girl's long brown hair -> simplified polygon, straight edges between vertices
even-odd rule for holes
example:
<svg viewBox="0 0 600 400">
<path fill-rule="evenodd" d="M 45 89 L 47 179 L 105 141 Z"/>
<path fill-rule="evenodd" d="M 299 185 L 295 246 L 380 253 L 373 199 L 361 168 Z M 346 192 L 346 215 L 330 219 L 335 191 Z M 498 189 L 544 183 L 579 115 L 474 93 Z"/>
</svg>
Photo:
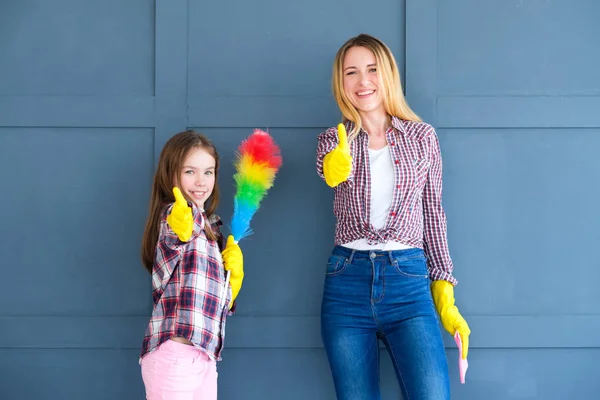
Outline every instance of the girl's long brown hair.
<svg viewBox="0 0 600 400">
<path fill-rule="evenodd" d="M 215 147 L 205 136 L 192 130 L 187 130 L 173 136 L 165 145 L 160 155 L 153 181 L 149 210 L 142 241 L 141 254 L 144 267 L 151 273 L 152 272 L 162 213 L 165 206 L 175 201 L 172 191 L 174 185 L 180 187 L 179 177 L 186 157 L 192 149 L 200 148 L 208 152 L 215 160 L 215 185 L 212 193 L 205 203 L 205 212 L 207 217 L 205 221 L 205 231 L 208 238 L 212 240 L 217 240 L 216 234 L 212 230 L 208 221 L 218 206 L 219 198 L 218 180 L 219 162 L 219 157 Z"/>
</svg>

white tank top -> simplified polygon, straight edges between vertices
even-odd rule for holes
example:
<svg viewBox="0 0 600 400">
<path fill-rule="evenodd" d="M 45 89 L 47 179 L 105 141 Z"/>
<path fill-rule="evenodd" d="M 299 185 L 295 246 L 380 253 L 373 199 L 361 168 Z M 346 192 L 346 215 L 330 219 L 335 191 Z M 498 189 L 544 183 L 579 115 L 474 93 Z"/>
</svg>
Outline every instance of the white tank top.
<svg viewBox="0 0 600 400">
<path fill-rule="evenodd" d="M 371 198 L 370 221 L 374 228 L 378 230 L 385 227 L 386 219 L 390 212 L 390 208 L 392 203 L 395 184 L 395 178 L 393 164 L 389 148 L 387 145 L 381 149 L 377 150 L 368 149 L 369 155 L 371 182 Z M 386 251 L 407 249 L 412 247 L 396 241 L 390 241 L 373 245 L 369 245 L 366 239 L 362 238 L 342 245 L 345 247 L 358 250 L 384 250 Z"/>
</svg>

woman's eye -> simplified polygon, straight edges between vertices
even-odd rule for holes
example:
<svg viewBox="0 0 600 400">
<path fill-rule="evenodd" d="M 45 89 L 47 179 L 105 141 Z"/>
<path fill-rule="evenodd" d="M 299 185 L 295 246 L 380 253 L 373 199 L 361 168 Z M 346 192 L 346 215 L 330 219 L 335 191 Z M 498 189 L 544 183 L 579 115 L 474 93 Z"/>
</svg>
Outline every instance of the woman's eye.
<svg viewBox="0 0 600 400">
<path fill-rule="evenodd" d="M 211 171 L 206 171 L 205 174 L 211 176 L 209 175 L 213 175 L 213 172 Z"/>
<path fill-rule="evenodd" d="M 376 68 L 372 68 L 368 71 L 371 72 L 375 72 L 378 70 Z"/>
<path fill-rule="evenodd" d="M 185 174 L 193 174 L 194 171 L 192 170 L 187 170 L 186 169 Z"/>
</svg>

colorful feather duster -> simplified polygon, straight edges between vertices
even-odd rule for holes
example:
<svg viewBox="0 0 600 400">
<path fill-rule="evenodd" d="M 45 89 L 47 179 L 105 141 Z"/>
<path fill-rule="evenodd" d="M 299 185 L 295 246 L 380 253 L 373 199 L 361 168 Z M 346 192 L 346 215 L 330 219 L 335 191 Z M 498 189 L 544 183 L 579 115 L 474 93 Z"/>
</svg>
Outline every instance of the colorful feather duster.
<svg viewBox="0 0 600 400">
<path fill-rule="evenodd" d="M 231 233 L 236 243 L 252 233 L 250 223 L 268 189 L 272 187 L 277 172 L 282 163 L 282 159 L 279 148 L 270 135 L 264 131 L 255 129 L 252 135 L 242 142 L 238 149 L 238 158 L 235 164 L 237 172 L 233 175 L 236 183 L 236 193 L 234 199 L 234 210 L 231 222 Z"/>
</svg>

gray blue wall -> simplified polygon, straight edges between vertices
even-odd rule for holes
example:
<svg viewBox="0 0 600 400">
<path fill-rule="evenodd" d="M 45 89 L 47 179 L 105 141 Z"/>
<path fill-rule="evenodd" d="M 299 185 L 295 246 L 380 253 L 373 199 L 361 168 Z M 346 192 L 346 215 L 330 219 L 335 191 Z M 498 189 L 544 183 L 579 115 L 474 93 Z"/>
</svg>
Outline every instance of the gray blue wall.
<svg viewBox="0 0 600 400">
<path fill-rule="evenodd" d="M 335 399 L 319 332 L 319 311 L 325 263 L 332 244 L 334 223 L 330 190 L 317 177 L 313 163 L 317 134 L 341 119 L 330 94 L 331 63 L 338 48 L 349 37 L 365 31 L 383 39 L 397 56 L 410 105 L 438 129 L 444 161 L 444 201 L 448 217 L 450 249 L 456 265 L 457 303 L 473 329 L 466 386 L 458 384 L 455 346 L 446 334 L 453 398 L 475 400 L 599 398 L 600 262 L 597 230 L 600 164 L 600 48 L 600 4 L 593 0 L 453 0 L 384 0 L 339 2 L 332 0 L 279 1 L 89 0 L 0 0 L 0 180 L 4 189 L 0 198 L 0 269 L 3 299 L 0 303 L 0 399 L 144 399 L 137 357 L 151 306 L 149 277 L 141 266 L 138 255 L 155 160 L 166 139 L 189 126 L 212 137 L 223 157 L 221 215 L 227 222 L 232 212 L 234 149 L 255 128 L 269 129 L 282 148 L 285 164 L 253 224 L 256 233 L 242 243 L 247 271 L 236 317 L 230 319 L 224 360 L 219 366 L 220 399 Z M 390 362 L 384 354 L 381 380 L 385 400 L 398 399 L 399 392 Z"/>
</svg>

